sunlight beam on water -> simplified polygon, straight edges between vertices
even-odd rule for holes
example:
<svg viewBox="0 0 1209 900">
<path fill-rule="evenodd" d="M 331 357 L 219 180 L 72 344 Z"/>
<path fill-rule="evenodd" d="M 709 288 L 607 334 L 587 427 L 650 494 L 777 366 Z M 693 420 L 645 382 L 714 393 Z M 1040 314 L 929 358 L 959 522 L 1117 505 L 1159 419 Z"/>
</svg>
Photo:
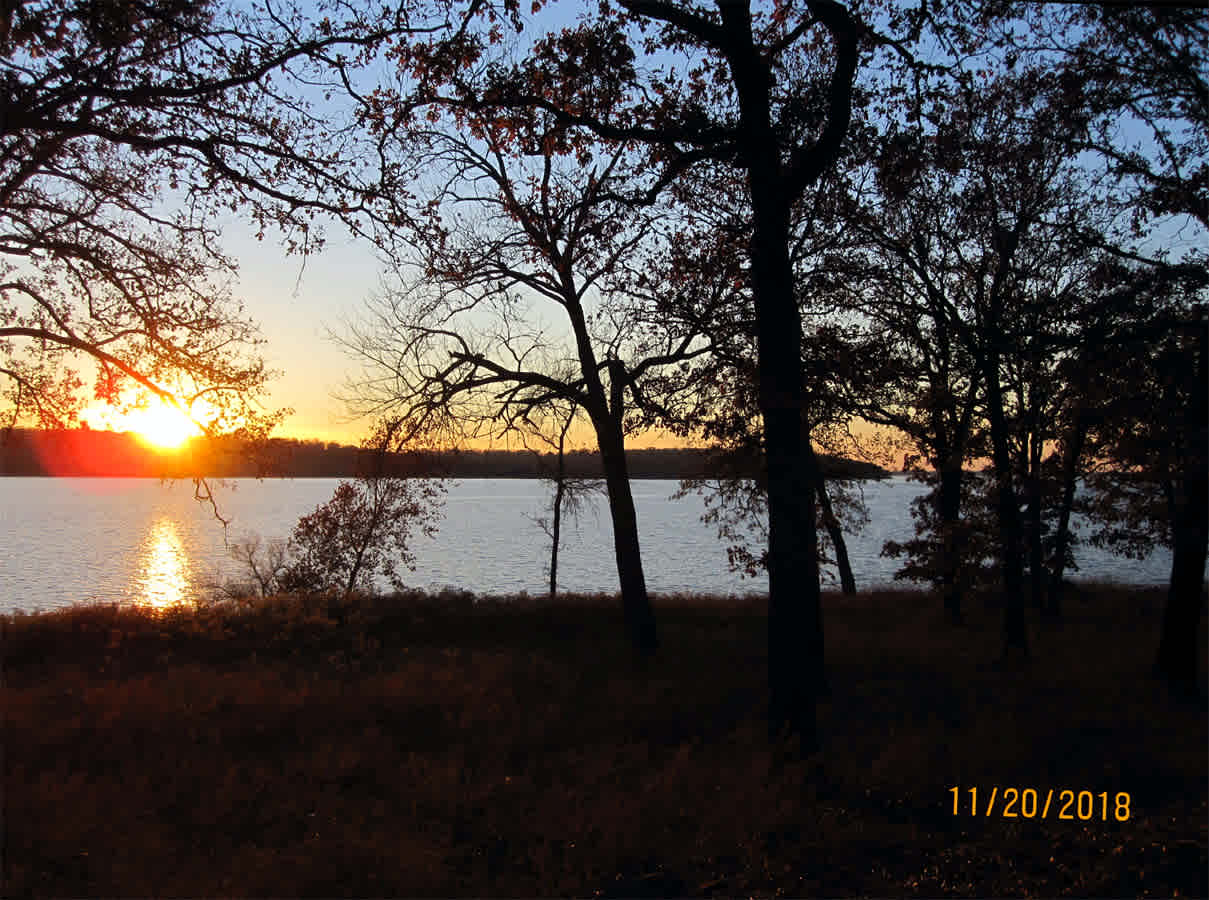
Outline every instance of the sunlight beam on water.
<svg viewBox="0 0 1209 900">
<path fill-rule="evenodd" d="M 171 518 L 164 516 L 157 519 L 149 531 L 140 550 L 141 563 L 140 592 L 139 601 L 161 609 L 181 603 L 189 593 L 187 554 L 178 533 L 176 524 Z"/>
</svg>

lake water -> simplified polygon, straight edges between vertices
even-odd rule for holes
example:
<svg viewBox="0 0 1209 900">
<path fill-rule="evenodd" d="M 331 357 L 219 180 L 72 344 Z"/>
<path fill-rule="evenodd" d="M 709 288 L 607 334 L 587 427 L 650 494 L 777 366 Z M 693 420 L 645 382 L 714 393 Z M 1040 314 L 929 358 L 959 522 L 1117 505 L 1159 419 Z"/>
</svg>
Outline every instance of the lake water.
<svg viewBox="0 0 1209 900">
<path fill-rule="evenodd" d="M 224 530 L 207 507 L 195 502 L 191 482 L 164 483 L 154 479 L 78 478 L 0 478 L 0 611 L 47 609 L 88 600 L 169 603 L 203 596 L 211 584 L 241 574 L 224 545 Z M 417 571 L 405 574 L 408 585 L 429 589 L 452 586 L 480 593 L 544 593 L 549 540 L 532 519 L 544 513 L 550 499 L 545 485 L 533 479 L 478 479 L 451 481 L 438 536 L 416 540 Z M 725 546 L 712 527 L 699 522 L 705 505 L 698 495 L 671 500 L 679 485 L 676 481 L 636 480 L 633 485 L 648 588 L 656 592 L 746 593 L 767 591 L 766 578 L 744 578 L 728 570 Z M 284 539 L 297 519 L 331 497 L 337 479 L 234 480 L 215 490 L 232 540 L 248 534 Z M 847 538 L 858 588 L 892 583 L 897 561 L 880 557 L 883 542 L 912 535 L 909 502 L 923 490 L 922 485 L 898 476 L 863 486 L 871 521 L 860 534 Z M 559 589 L 582 592 L 616 592 L 617 581 L 607 509 L 602 498 L 565 531 L 559 571 Z M 1082 576 L 1142 584 L 1164 584 L 1169 576 L 1170 554 L 1164 550 L 1141 562 L 1116 558 L 1085 547 L 1076 553 Z"/>
</svg>

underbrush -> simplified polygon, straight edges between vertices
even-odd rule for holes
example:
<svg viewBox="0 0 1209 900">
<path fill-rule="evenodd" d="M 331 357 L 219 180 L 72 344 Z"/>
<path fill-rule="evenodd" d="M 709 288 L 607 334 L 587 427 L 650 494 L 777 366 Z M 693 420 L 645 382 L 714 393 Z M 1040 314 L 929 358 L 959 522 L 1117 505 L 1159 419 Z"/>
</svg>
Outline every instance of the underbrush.
<svg viewBox="0 0 1209 900">
<path fill-rule="evenodd" d="M 1171 696 L 1150 675 L 1163 592 L 1098 586 L 1073 591 L 1062 623 L 1031 629 L 1031 658 L 1010 668 L 1000 664 L 1001 617 L 991 604 L 971 602 L 966 627 L 946 625 L 939 599 L 924 592 L 880 591 L 824 598 L 829 694 L 819 705 L 824 752 L 802 761 L 764 738 L 766 617 L 761 598 L 656 597 L 662 648 L 649 662 L 630 654 L 615 597 L 481 598 L 457 592 L 355 598 L 350 604 L 297 596 L 165 611 L 105 604 L 0 620 L 4 671 L 4 895 L 442 896 L 919 895 L 1206 895 L 1205 705 Z M 1106 794 L 1107 817 L 1016 816 L 969 814 L 970 788 L 977 788 L 980 807 L 1008 787 Z M 1129 792 L 1129 817 L 1119 822 L 1115 802 Z"/>
</svg>

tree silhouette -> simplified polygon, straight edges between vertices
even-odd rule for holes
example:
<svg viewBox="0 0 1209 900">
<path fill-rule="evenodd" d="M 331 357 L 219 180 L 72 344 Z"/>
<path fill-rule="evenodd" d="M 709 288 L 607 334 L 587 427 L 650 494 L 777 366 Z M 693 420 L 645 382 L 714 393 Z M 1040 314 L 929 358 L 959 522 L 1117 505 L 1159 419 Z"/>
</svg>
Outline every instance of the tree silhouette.
<svg viewBox="0 0 1209 900">
<path fill-rule="evenodd" d="M 1181 691 L 1195 691 L 1199 624 L 1205 605 L 1204 576 L 1209 544 L 1209 310 L 1204 297 L 1209 281 L 1202 266 L 1188 265 L 1135 272 L 1138 317 L 1119 317 L 1104 341 L 1111 358 L 1129 358 L 1130 366 L 1101 365 L 1093 371 L 1103 398 L 1088 427 L 1089 452 L 1103 462 L 1104 470 L 1088 480 L 1093 491 L 1084 510 L 1099 527 L 1091 541 L 1131 556 L 1142 556 L 1157 544 L 1171 544 L 1172 565 L 1156 670 Z"/>
<path fill-rule="evenodd" d="M 510 126 L 460 110 L 455 122 L 463 131 L 413 127 L 402 144 L 384 131 L 384 151 L 395 154 L 402 172 L 425 171 L 427 185 L 399 185 L 395 194 L 401 208 L 413 194 L 417 199 L 378 240 L 393 253 L 397 285 L 370 304 L 368 319 L 354 325 L 343 343 L 367 365 L 367 378 L 353 387 L 352 402 L 364 410 L 398 412 L 458 440 L 527 429 L 549 406 L 581 409 L 593 428 L 604 469 L 622 603 L 631 639 L 638 653 L 652 653 L 659 644 L 642 566 L 637 519 L 627 468 L 624 437 L 639 424 L 649 381 L 686 367 L 708 351 L 708 335 L 672 327 L 647 302 L 642 269 L 663 243 L 657 207 L 633 207 L 616 199 L 629 164 L 623 146 L 597 156 L 576 148 L 575 135 L 546 115 Z M 552 325 L 542 318 L 546 310 L 558 317 Z"/>
<path fill-rule="evenodd" d="M 269 374 L 255 352 L 262 339 L 227 286 L 236 264 L 220 248 L 218 215 L 244 209 L 264 229 L 280 227 L 290 248 L 304 253 L 318 244 L 314 215 L 361 208 L 363 185 L 341 173 L 331 127 L 311 111 L 298 86 L 322 72 L 337 78 L 403 25 L 389 15 L 379 21 L 345 6 L 346 19 L 306 22 L 289 8 L 237 11 L 206 0 L 177 0 L 164 4 L 87 0 L 6 4 L 0 14 L 0 339 L 0 368 L 13 423 L 30 416 L 45 426 L 71 422 L 80 408 L 87 375 L 74 368 L 81 361 L 96 368 L 91 389 L 96 398 L 117 404 L 128 387 L 189 411 L 214 433 L 238 427 L 261 433 L 276 420 L 257 405 Z M 325 130 L 326 151 L 316 151 L 318 129 Z"/>
<path fill-rule="evenodd" d="M 537 516 L 534 521 L 550 539 L 551 547 L 548 571 L 549 595 L 551 599 L 556 598 L 559 555 L 564 518 L 576 520 L 592 497 L 606 492 L 604 481 L 596 478 L 573 476 L 567 472 L 566 446 L 569 432 L 576 420 L 578 411 L 573 407 L 560 409 L 556 408 L 544 412 L 553 412 L 553 428 L 543 422 L 533 422 L 531 432 L 535 439 L 551 449 L 555 458 L 552 471 L 546 470 L 542 480 L 551 484 L 553 489 L 548 516 Z"/>
<path fill-rule="evenodd" d="M 339 482 L 331 498 L 298 520 L 287 541 L 273 540 L 263 549 L 260 538 L 253 536 L 239 541 L 231 548 L 233 557 L 242 563 L 251 580 L 250 586 L 262 596 L 281 593 L 329 594 L 334 610 L 355 591 L 373 592 L 377 577 L 386 578 L 396 590 L 403 587 L 397 567 L 416 568 L 412 540 L 416 534 L 435 536 L 436 521 L 446 486 L 441 479 L 406 471 L 416 460 L 402 460 L 396 451 L 416 441 L 417 432 L 398 419 L 380 422 L 364 443 L 356 478 Z"/>
</svg>

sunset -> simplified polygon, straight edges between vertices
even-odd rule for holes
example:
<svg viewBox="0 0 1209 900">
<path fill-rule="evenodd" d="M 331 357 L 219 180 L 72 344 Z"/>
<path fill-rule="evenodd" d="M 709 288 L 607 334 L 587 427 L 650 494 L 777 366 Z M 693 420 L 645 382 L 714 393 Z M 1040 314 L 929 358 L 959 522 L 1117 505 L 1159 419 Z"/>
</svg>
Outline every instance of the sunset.
<svg viewBox="0 0 1209 900">
<path fill-rule="evenodd" d="M 174 0 L 30 0 L 0 5 L 0 747 L 0 894 L 17 897 L 1209 897 L 1209 113 L 1209 13 L 1202 3 L 876 3 L 869 0 Z"/>
<path fill-rule="evenodd" d="M 150 400 L 144 399 L 143 404 L 115 417 L 105 408 L 86 410 L 81 419 L 94 428 L 105 426 L 110 431 L 134 433 L 145 443 L 154 448 L 165 450 L 177 449 L 188 440 L 203 433 L 198 423 L 178 407 L 158 399 Z"/>
</svg>

